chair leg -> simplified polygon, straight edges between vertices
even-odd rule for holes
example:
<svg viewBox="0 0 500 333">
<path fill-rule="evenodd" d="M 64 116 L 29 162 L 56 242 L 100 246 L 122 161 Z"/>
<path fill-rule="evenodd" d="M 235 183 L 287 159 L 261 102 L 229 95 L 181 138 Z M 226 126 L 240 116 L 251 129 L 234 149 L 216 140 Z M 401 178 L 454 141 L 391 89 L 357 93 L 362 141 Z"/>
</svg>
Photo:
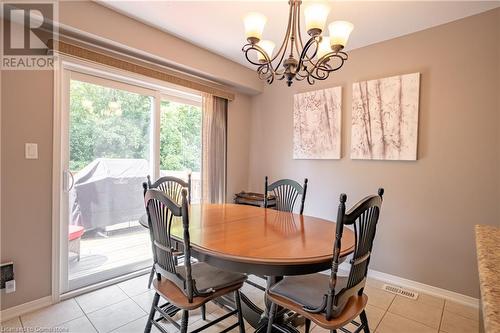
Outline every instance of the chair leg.
<svg viewBox="0 0 500 333">
<path fill-rule="evenodd" d="M 273 323 L 275 315 L 276 309 L 276 304 L 272 302 L 271 303 L 269 311 L 269 315 L 267 329 L 266 333 L 271 333 L 272 331 Z"/>
<path fill-rule="evenodd" d="M 155 293 L 152 304 L 150 312 L 147 323 L 145 328 L 144 333 L 149 333 L 151 332 L 152 324 L 153 319 L 154 321 L 154 316 L 156 311 L 155 308 L 158 304 L 160 296 L 158 293 Z"/>
<path fill-rule="evenodd" d="M 241 302 L 240 293 L 238 289 L 236 292 L 235 290 L 235 301 L 237 309 L 237 313 L 239 326 L 239 332 L 241 333 L 245 333 L 245 326 L 242 313 Z"/>
<path fill-rule="evenodd" d="M 311 320 L 309 319 L 305 319 L 305 333 L 309 333 L 311 324 Z"/>
<path fill-rule="evenodd" d="M 361 324 L 362 322 L 364 333 L 370 333 L 369 325 L 368 322 L 365 310 L 363 310 L 360 314 Z"/>
<path fill-rule="evenodd" d="M 182 310 L 182 317 L 181 322 L 180 333 L 187 333 L 188 325 L 188 318 L 189 314 L 187 310 Z"/>
<path fill-rule="evenodd" d="M 201 310 L 202 320 L 206 321 L 206 304 L 204 304 L 201 306 Z"/>
<path fill-rule="evenodd" d="M 148 282 L 148 289 L 152 288 L 151 287 L 155 272 L 154 265 L 151 270 Z"/>
</svg>

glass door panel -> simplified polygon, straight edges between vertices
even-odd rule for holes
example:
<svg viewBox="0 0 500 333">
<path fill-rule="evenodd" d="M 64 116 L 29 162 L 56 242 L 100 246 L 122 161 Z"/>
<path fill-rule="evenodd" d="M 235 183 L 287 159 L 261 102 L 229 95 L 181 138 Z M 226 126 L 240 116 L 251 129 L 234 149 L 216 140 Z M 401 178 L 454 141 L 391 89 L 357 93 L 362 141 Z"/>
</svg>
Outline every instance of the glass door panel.
<svg viewBox="0 0 500 333">
<path fill-rule="evenodd" d="M 155 101 L 152 94 L 147 94 L 133 86 L 84 75 L 72 75 L 69 81 L 68 151 L 68 191 L 68 290 L 76 289 L 148 267 L 152 262 L 151 248 L 148 230 L 141 226 L 138 221 L 145 213 L 143 201 L 142 183 L 153 168 L 150 162 L 151 142 L 151 126 Z"/>
<path fill-rule="evenodd" d="M 193 203 L 199 203 L 201 199 L 201 145 L 202 113 L 201 106 L 191 103 L 182 103 L 163 99 L 161 102 L 160 127 L 160 176 L 164 176 L 168 175 L 187 180 L 188 174 L 191 173 L 192 187 L 191 199 Z"/>
</svg>

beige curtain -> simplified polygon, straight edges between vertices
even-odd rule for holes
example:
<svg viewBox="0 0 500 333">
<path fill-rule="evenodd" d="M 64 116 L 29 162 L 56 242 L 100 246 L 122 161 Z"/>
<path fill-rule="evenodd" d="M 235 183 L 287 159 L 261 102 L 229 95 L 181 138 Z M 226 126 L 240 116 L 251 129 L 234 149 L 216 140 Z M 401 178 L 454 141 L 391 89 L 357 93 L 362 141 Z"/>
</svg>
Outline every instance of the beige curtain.
<svg viewBox="0 0 500 333">
<path fill-rule="evenodd" d="M 202 105 L 202 194 L 202 201 L 205 203 L 224 203 L 226 199 L 226 176 L 227 132 L 227 100 L 213 95 L 204 93 Z"/>
</svg>

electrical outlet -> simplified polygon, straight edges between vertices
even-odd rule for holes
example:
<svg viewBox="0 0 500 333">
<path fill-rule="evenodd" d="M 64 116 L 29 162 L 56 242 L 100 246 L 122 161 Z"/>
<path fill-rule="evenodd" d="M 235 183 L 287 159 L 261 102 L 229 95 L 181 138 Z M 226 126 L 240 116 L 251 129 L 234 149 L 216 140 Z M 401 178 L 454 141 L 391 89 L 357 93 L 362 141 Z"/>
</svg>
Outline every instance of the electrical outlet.
<svg viewBox="0 0 500 333">
<path fill-rule="evenodd" d="M 8 262 L 0 264 L 0 289 L 2 289 L 6 288 L 6 284 L 8 280 L 9 281 L 14 280 L 14 275 L 13 262 Z"/>
<path fill-rule="evenodd" d="M 5 284 L 6 293 L 12 293 L 16 291 L 16 285 L 15 280 L 9 280 L 11 281 L 6 281 Z"/>
</svg>

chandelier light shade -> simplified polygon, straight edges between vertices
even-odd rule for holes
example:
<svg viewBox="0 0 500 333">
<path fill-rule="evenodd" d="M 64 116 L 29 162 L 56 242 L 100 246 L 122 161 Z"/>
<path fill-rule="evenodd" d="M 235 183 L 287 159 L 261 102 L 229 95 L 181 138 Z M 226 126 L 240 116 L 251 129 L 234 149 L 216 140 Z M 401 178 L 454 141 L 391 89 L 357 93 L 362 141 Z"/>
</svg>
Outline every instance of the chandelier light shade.
<svg viewBox="0 0 500 333">
<path fill-rule="evenodd" d="M 251 40 L 256 44 L 262 37 L 262 35 L 267 19 L 265 16 L 259 13 L 249 13 L 244 20 L 245 31 L 247 40 Z"/>
<path fill-rule="evenodd" d="M 309 84 L 313 84 L 317 80 L 326 80 L 331 73 L 341 68 L 348 57 L 343 50 L 353 29 L 353 25 L 346 21 L 334 21 L 328 25 L 329 36 L 322 36 L 329 12 L 329 7 L 321 3 L 314 3 L 307 6 L 304 11 L 304 16 L 309 39 L 304 43 L 301 34 L 300 14 L 302 0 L 289 0 L 289 14 L 286 32 L 278 51 L 274 54 L 275 45 L 272 41 L 262 40 L 263 32 L 267 20 L 265 16 L 259 13 L 249 13 L 244 19 L 245 32 L 248 43 L 244 45 L 242 50 L 250 63 L 256 66 L 259 78 L 266 81 L 270 84 L 276 79 L 281 80 L 285 79 L 289 87 L 294 80 L 299 81 L 306 79 Z"/>
<path fill-rule="evenodd" d="M 305 8 L 305 12 L 304 13 L 305 15 L 306 29 L 310 35 L 309 31 L 323 31 L 329 13 L 329 9 L 326 5 L 320 4 L 312 4 Z"/>
<path fill-rule="evenodd" d="M 345 47 L 349 37 L 354 27 L 350 22 L 344 21 L 335 21 L 329 24 L 328 28 L 330 35 L 330 42 L 332 49 Z"/>
<path fill-rule="evenodd" d="M 318 48 L 316 56 L 319 60 L 320 59 L 325 55 L 331 52 L 332 51 L 331 46 L 329 35 L 324 37 L 323 36 L 321 42 L 319 42 Z"/>
</svg>

